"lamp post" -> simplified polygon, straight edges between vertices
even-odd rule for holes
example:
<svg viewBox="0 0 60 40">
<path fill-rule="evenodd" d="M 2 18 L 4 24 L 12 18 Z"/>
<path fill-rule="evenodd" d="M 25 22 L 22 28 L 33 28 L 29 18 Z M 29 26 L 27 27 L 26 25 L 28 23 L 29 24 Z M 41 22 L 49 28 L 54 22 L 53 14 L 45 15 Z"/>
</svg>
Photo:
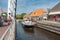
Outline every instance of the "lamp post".
<svg viewBox="0 0 60 40">
<path fill-rule="evenodd" d="M 14 16 L 16 20 L 16 12 L 17 4 L 17 0 L 15 0 L 15 9 L 14 7 L 15 12 L 15 16 Z"/>
<path fill-rule="evenodd" d="M 16 26 L 17 26 L 16 21 L 16 12 L 17 4 L 17 0 L 14 0 L 14 3 L 15 7 L 14 8 L 15 12 L 14 10 L 15 15 L 14 13 L 15 25 L 15 35 L 16 37 L 16 29 L 17 31 Z M 16 39 L 17 38 L 15 38 L 15 39 Z"/>
</svg>

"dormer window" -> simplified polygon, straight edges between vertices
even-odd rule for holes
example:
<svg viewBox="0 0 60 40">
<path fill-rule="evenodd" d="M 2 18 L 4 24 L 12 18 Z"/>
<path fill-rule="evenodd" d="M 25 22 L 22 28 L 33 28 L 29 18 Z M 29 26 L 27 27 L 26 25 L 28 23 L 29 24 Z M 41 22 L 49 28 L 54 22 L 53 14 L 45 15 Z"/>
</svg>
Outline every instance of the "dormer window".
<svg viewBox="0 0 60 40">
<path fill-rule="evenodd" d="M 35 11 L 34 14 L 37 14 Z"/>
</svg>

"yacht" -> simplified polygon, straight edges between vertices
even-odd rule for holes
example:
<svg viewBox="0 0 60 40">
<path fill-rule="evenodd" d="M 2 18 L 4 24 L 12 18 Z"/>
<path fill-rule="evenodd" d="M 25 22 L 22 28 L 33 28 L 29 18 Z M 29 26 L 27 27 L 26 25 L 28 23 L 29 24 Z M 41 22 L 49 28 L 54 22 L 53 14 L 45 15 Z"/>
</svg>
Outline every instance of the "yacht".
<svg viewBox="0 0 60 40">
<path fill-rule="evenodd" d="M 24 27 L 29 28 L 33 28 L 36 23 L 34 22 L 30 19 L 23 19 L 22 24 Z"/>
</svg>

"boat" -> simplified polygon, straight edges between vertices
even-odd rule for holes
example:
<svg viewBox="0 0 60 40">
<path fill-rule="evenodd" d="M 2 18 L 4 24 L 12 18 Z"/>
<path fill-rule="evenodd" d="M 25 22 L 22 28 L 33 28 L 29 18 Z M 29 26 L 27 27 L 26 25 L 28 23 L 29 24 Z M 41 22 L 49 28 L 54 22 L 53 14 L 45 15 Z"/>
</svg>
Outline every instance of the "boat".
<svg viewBox="0 0 60 40">
<path fill-rule="evenodd" d="M 29 19 L 23 19 L 22 24 L 24 27 L 29 28 L 33 28 L 35 24 L 36 23 L 31 21 L 33 20 Z"/>
</svg>

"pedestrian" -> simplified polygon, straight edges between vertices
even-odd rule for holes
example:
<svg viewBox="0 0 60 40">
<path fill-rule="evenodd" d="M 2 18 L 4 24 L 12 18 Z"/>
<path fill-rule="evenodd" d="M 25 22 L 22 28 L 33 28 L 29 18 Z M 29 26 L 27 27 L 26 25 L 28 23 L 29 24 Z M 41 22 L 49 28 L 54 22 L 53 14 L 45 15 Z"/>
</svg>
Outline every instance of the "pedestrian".
<svg viewBox="0 0 60 40">
<path fill-rule="evenodd" d="M 12 17 L 10 15 L 8 18 L 9 23 L 8 21 L 8 25 L 10 25 L 12 21 Z"/>
</svg>

